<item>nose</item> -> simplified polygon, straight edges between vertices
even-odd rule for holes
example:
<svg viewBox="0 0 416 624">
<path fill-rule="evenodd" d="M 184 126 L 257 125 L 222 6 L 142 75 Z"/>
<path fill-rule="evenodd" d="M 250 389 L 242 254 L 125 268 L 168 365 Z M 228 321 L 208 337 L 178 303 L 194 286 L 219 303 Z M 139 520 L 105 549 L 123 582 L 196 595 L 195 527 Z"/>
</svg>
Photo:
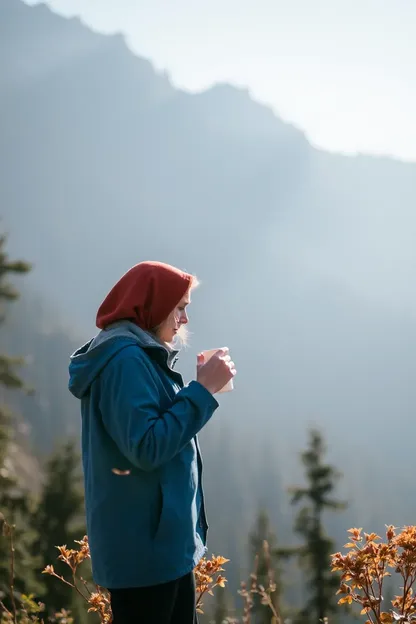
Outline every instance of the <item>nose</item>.
<svg viewBox="0 0 416 624">
<path fill-rule="evenodd" d="M 183 311 L 180 318 L 180 323 L 183 324 L 187 324 L 189 320 L 187 315 L 186 311 Z"/>
</svg>

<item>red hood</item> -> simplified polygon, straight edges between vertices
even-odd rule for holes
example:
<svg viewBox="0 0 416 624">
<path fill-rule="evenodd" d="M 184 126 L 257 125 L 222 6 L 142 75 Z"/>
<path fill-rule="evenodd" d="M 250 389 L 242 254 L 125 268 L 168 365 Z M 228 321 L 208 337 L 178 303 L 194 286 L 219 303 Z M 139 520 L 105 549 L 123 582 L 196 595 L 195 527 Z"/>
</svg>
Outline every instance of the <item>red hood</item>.
<svg viewBox="0 0 416 624">
<path fill-rule="evenodd" d="M 192 276 L 174 267 L 164 263 L 147 261 L 135 265 L 126 273 L 121 278 L 115 285 L 104 300 L 97 313 L 96 324 L 98 328 L 102 329 L 116 321 L 128 319 L 144 330 L 151 331 L 166 319 L 188 290 L 191 284 Z"/>
</svg>

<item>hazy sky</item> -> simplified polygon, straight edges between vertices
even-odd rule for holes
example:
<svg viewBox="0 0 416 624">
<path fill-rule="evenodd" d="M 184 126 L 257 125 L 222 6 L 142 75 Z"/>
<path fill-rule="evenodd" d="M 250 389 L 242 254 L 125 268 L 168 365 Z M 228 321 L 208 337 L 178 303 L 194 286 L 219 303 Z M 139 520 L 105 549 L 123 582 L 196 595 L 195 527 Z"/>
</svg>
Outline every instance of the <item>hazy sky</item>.
<svg viewBox="0 0 416 624">
<path fill-rule="evenodd" d="M 116 0 L 47 0 L 54 9 L 66 15 L 81 15 L 85 22 L 102 32 L 122 31 L 135 52 L 152 60 L 157 68 L 167 70 L 176 85 L 191 90 L 202 90 L 219 80 L 249 87 L 254 97 L 271 105 L 279 115 L 305 130 L 312 143 L 334 151 L 383 153 L 416 161 L 416 0 Z"/>
</svg>

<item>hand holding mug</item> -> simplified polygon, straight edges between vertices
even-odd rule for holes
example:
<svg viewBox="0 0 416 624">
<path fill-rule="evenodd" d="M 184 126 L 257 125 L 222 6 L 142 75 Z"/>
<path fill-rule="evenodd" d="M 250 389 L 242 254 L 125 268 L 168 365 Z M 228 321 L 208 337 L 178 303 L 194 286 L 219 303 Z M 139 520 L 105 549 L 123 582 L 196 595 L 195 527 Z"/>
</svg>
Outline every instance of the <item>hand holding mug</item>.
<svg viewBox="0 0 416 624">
<path fill-rule="evenodd" d="M 228 348 L 223 348 L 206 351 L 198 354 L 197 360 L 197 381 L 207 389 L 212 394 L 229 391 L 233 389 L 232 379 L 236 374 L 235 364 L 231 359 Z"/>
</svg>

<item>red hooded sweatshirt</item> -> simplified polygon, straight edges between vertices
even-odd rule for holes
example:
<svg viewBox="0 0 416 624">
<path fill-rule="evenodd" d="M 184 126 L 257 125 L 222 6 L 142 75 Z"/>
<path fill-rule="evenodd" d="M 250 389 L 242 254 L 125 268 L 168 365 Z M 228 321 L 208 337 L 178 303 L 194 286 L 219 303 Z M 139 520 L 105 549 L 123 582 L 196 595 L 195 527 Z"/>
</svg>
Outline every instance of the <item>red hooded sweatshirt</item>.
<svg viewBox="0 0 416 624">
<path fill-rule="evenodd" d="M 153 261 L 145 261 L 134 266 L 122 276 L 109 293 L 101 305 L 97 313 L 96 324 L 98 328 L 103 329 L 114 322 L 122 320 L 130 320 L 144 330 L 149 331 L 154 329 L 166 319 L 188 290 L 192 281 L 192 276 L 170 265 Z"/>
</svg>

